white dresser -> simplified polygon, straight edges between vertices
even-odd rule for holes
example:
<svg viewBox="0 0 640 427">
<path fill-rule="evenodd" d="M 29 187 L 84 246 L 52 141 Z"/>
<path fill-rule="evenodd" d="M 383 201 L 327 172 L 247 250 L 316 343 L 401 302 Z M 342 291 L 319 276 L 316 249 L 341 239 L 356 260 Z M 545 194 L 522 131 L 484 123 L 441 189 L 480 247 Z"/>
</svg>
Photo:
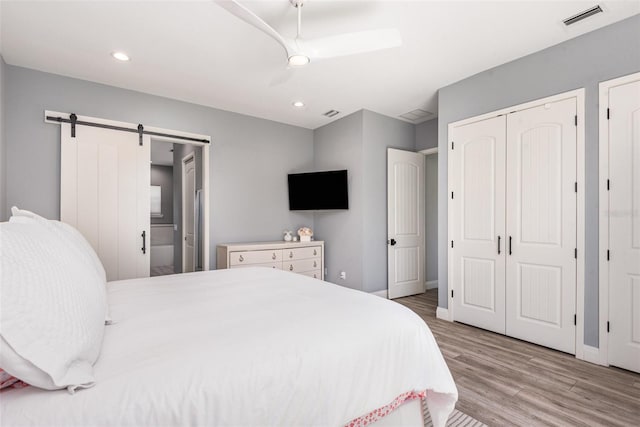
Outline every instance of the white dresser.
<svg viewBox="0 0 640 427">
<path fill-rule="evenodd" d="M 298 242 L 281 242 L 238 243 L 222 244 L 217 246 L 217 268 L 220 269 L 256 266 L 262 266 L 280 269 L 304 275 L 322 280 L 324 279 L 324 241 Z"/>
</svg>

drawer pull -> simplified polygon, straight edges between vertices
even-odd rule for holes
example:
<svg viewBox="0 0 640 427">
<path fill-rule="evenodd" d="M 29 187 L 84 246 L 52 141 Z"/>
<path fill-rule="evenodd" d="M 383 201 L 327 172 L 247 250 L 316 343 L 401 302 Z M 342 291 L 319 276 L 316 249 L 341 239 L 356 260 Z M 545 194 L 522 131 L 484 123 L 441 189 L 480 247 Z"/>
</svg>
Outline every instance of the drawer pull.
<svg viewBox="0 0 640 427">
<path fill-rule="evenodd" d="M 276 260 L 276 256 L 275 251 L 272 255 L 272 260 Z"/>
<path fill-rule="evenodd" d="M 317 263 L 318 262 L 314 261 L 313 266 L 314 268 L 317 267 Z"/>
<path fill-rule="evenodd" d="M 244 261 L 244 259 L 242 255 L 239 256 L 239 261 L 242 262 Z"/>
<path fill-rule="evenodd" d="M 289 258 L 293 258 L 293 252 L 291 251 L 289 255 Z"/>
<path fill-rule="evenodd" d="M 314 249 L 313 254 L 315 257 L 317 255 L 317 251 L 318 250 Z"/>
<path fill-rule="evenodd" d="M 293 265 L 290 264 L 289 271 L 293 271 Z"/>
<path fill-rule="evenodd" d="M 317 279 L 317 275 L 318 274 L 314 273 L 313 277 Z"/>
</svg>

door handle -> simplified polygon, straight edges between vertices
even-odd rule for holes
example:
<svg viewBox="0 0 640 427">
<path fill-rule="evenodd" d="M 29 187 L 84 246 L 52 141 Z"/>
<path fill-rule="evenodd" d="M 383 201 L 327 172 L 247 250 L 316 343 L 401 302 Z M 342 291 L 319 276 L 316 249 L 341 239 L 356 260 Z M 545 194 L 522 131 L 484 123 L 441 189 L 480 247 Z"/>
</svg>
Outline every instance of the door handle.
<svg viewBox="0 0 640 427">
<path fill-rule="evenodd" d="M 501 254 L 501 236 L 498 236 L 498 254 Z"/>
<path fill-rule="evenodd" d="M 395 246 L 397 242 L 396 241 L 396 240 L 392 238 L 393 239 L 390 239 L 388 243 L 392 246 Z"/>
<path fill-rule="evenodd" d="M 143 254 L 146 254 L 146 231 L 143 231 L 141 235 L 142 239 L 142 247 L 141 249 Z"/>
<path fill-rule="evenodd" d="M 509 255 L 512 255 L 512 236 L 509 236 Z"/>
</svg>

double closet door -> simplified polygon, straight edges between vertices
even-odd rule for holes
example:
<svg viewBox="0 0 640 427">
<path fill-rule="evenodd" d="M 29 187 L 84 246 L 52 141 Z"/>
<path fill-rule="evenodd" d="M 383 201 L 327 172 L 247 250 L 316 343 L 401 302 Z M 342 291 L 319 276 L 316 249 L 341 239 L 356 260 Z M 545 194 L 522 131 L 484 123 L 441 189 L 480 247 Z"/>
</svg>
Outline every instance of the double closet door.
<svg viewBox="0 0 640 427">
<path fill-rule="evenodd" d="M 562 100 L 453 128 L 450 153 L 452 169 L 451 197 L 453 292 L 452 300 L 454 320 L 570 353 L 575 353 L 577 201 L 576 192 L 576 98 Z"/>
</svg>

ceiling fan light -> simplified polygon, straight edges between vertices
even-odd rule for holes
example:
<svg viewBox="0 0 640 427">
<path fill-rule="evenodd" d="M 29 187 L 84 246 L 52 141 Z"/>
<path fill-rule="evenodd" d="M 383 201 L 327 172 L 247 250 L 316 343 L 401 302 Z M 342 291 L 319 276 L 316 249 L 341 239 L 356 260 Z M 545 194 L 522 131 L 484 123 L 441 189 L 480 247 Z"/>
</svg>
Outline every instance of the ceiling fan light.
<svg viewBox="0 0 640 427">
<path fill-rule="evenodd" d="M 305 55 L 295 54 L 288 58 L 288 62 L 290 66 L 299 67 L 309 64 L 310 60 L 310 58 Z"/>
</svg>

